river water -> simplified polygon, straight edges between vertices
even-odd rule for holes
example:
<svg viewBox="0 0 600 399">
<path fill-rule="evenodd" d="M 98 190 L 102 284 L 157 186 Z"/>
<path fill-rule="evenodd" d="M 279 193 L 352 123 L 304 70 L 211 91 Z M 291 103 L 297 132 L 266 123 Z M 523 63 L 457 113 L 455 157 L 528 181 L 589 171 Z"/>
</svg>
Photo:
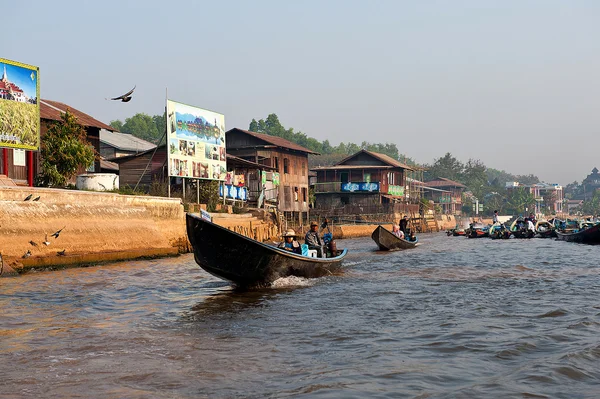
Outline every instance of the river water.
<svg viewBox="0 0 600 399">
<path fill-rule="evenodd" d="M 436 234 L 420 236 L 421 247 L 403 252 L 381 253 L 369 238 L 338 241 L 338 247 L 350 248 L 343 274 L 312 280 L 291 278 L 278 281 L 274 288 L 239 293 L 199 268 L 189 254 L 177 258 L 129 262 L 52 272 L 35 272 L 14 278 L 0 279 L 0 398 L 279 398 L 283 397 L 354 398 L 462 398 L 593 398 L 600 397 L 600 246 L 589 246 L 544 239 L 512 240 L 469 239 Z"/>
</svg>

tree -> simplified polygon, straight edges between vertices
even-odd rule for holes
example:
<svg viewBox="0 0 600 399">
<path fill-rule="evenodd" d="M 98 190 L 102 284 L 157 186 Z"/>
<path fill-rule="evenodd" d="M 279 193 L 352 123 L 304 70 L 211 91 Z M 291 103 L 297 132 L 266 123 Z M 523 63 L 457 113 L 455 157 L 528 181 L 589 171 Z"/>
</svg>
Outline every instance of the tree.
<svg viewBox="0 0 600 399">
<path fill-rule="evenodd" d="M 475 197 L 482 200 L 488 189 L 488 183 L 486 170 L 486 166 L 479 160 L 469 159 L 467 163 L 464 165 L 464 169 L 462 173 L 462 181 L 471 191 Z"/>
<path fill-rule="evenodd" d="M 446 178 L 451 180 L 458 181 L 461 179 L 461 174 L 465 166 L 448 152 L 442 157 L 435 160 L 433 165 L 429 166 L 425 174 L 425 180 L 432 180 L 439 177 Z"/>
<path fill-rule="evenodd" d="M 78 122 L 76 116 L 67 110 L 65 113 L 61 113 L 61 120 L 53 123 L 41 140 L 41 156 L 40 173 L 38 177 L 39 185 L 57 187 L 61 187 L 65 186 L 67 181 L 76 174 L 78 170 L 92 166 L 97 155 L 93 147 L 86 139 L 86 131 Z"/>
<path fill-rule="evenodd" d="M 152 116 L 152 118 L 155 124 L 157 131 L 159 135 L 158 140 L 162 139 L 165 133 L 166 127 L 166 115 L 164 112 L 163 115 L 156 115 Z M 159 143 L 154 143 L 157 144 Z"/>
<path fill-rule="evenodd" d="M 535 203 L 535 197 L 525 188 L 520 187 L 512 190 L 508 198 L 507 203 L 507 208 L 506 210 L 515 214 L 523 214 L 532 211 L 534 207 Z"/>
<path fill-rule="evenodd" d="M 121 132 L 128 133 L 152 143 L 157 144 L 162 137 L 165 130 L 158 131 L 154 118 L 144 113 L 139 113 L 126 119 L 122 127 Z"/>
<path fill-rule="evenodd" d="M 116 131 L 121 132 L 123 128 L 123 122 L 119 120 L 112 120 L 109 125 L 115 129 Z"/>
</svg>

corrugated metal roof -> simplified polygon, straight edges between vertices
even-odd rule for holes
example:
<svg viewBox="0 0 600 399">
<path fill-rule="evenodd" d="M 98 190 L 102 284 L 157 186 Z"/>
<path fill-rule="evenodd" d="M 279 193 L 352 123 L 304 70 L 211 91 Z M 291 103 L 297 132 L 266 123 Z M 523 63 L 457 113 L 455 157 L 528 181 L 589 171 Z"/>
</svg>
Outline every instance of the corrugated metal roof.
<svg viewBox="0 0 600 399">
<path fill-rule="evenodd" d="M 460 187 L 465 188 L 467 187 L 463 184 L 446 178 L 436 178 L 435 180 L 431 181 L 425 183 L 426 186 L 433 187 Z"/>
<path fill-rule="evenodd" d="M 334 165 L 341 165 L 345 162 L 362 153 L 365 153 L 393 167 L 404 168 L 402 169 L 414 171 L 414 168 L 399 161 L 385 154 L 375 152 L 362 149 L 362 150 L 343 159 Z"/>
<path fill-rule="evenodd" d="M 325 170 L 338 170 L 359 169 L 391 169 L 395 166 L 387 165 L 334 165 L 332 166 L 314 167 L 310 169 L 314 171 Z"/>
<path fill-rule="evenodd" d="M 97 120 L 89 115 L 70 106 L 60 102 L 44 99 L 40 99 L 40 118 L 43 119 L 59 121 L 61 120 L 60 113 L 65 113 L 67 109 L 77 117 L 78 123 L 84 126 L 95 127 L 112 131 L 116 130 L 112 127 Z"/>
<path fill-rule="evenodd" d="M 320 154 L 287 140 L 280 137 L 268 135 L 266 134 L 253 132 L 237 128 L 233 128 L 227 132 L 238 131 L 247 134 L 264 141 L 270 144 L 280 147 L 303 152 L 313 154 Z"/>
<path fill-rule="evenodd" d="M 120 150 L 142 152 L 156 147 L 156 145 L 130 134 L 117 132 L 112 132 L 105 129 L 100 129 L 100 141 Z"/>
</svg>

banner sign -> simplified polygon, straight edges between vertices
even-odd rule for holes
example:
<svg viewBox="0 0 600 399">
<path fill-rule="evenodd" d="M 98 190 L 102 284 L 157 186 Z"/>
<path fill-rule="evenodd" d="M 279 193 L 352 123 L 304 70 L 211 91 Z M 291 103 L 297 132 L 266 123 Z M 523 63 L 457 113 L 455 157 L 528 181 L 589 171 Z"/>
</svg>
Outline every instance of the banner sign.
<svg viewBox="0 0 600 399">
<path fill-rule="evenodd" d="M 388 194 L 396 196 L 404 196 L 404 192 L 405 188 L 404 186 L 396 185 L 389 185 L 388 188 Z"/>
<path fill-rule="evenodd" d="M 227 172 L 226 167 L 225 136 L 224 115 L 203 109 L 167 100 L 167 132 L 169 147 L 168 153 L 169 163 L 169 176 L 183 177 L 225 181 Z"/>
<path fill-rule="evenodd" d="M 39 93 L 39 68 L 25 64 L 0 58 L 0 71 L 1 75 L 0 82 L 0 147 L 6 147 L 38 151 L 40 147 L 40 116 Z"/>
<path fill-rule="evenodd" d="M 219 196 L 223 198 L 223 186 L 225 187 L 226 194 L 226 198 L 245 201 L 247 200 L 247 187 L 238 187 L 233 185 L 220 185 L 219 192 Z"/>
<path fill-rule="evenodd" d="M 347 183 L 342 183 L 341 187 L 341 191 L 346 192 L 379 192 L 379 182 L 360 182 L 356 183 L 350 182 L 345 182 Z"/>
</svg>

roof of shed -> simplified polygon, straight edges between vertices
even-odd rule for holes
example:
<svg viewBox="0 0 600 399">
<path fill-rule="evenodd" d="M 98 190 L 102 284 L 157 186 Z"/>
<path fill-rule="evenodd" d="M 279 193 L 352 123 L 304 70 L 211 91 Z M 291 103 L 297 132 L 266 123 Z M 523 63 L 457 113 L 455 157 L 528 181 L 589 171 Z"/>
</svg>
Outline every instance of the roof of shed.
<svg viewBox="0 0 600 399">
<path fill-rule="evenodd" d="M 109 131 L 116 131 L 113 127 L 102 122 L 83 112 L 78 110 L 73 107 L 63 103 L 45 99 L 40 99 L 40 118 L 43 119 L 59 121 L 61 120 L 61 113 L 65 113 L 68 110 L 77 117 L 78 123 L 84 126 L 95 127 L 108 130 Z"/>
<path fill-rule="evenodd" d="M 280 137 L 274 136 L 269 135 L 261 133 L 253 132 L 237 128 L 233 128 L 226 133 L 237 131 L 247 134 L 264 141 L 268 143 L 279 147 L 286 148 L 292 150 L 299 151 L 311 154 L 318 154 L 318 153 L 287 140 Z"/>
<path fill-rule="evenodd" d="M 156 145 L 131 134 L 116 132 L 112 132 L 105 129 L 101 129 L 100 134 L 100 141 L 121 150 L 130 151 L 142 152 L 156 147 Z"/>
</svg>

